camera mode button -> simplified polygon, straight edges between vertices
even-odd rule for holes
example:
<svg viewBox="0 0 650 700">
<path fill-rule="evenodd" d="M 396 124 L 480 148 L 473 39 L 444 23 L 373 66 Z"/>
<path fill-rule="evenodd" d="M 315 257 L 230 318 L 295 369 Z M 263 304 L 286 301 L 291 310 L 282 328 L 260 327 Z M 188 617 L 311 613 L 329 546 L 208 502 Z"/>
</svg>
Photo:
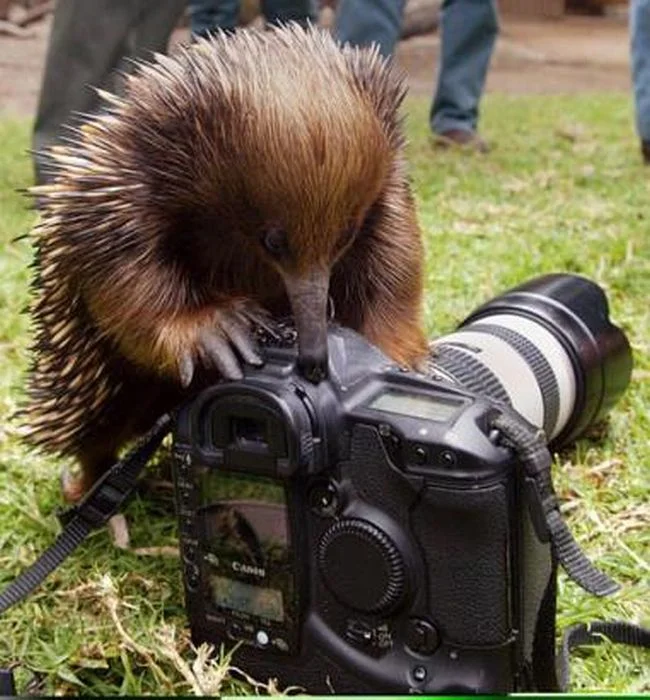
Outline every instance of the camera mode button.
<svg viewBox="0 0 650 700">
<path fill-rule="evenodd" d="M 439 636 L 435 627 L 430 623 L 421 619 L 413 618 L 408 621 L 406 629 L 406 645 L 413 652 L 426 655 L 431 654 L 435 651 L 439 644 Z"/>
<path fill-rule="evenodd" d="M 353 619 L 348 621 L 347 627 L 345 633 L 346 638 L 356 644 L 365 646 L 371 643 L 373 636 L 373 630 L 368 624 L 360 620 L 355 620 Z"/>
</svg>

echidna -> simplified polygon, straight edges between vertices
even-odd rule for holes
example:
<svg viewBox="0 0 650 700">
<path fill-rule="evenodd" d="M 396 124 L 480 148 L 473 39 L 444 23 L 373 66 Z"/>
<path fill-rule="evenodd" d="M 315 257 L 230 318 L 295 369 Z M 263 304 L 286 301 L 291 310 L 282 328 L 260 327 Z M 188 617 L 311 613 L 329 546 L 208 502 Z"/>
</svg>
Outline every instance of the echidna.
<svg viewBox="0 0 650 700">
<path fill-rule="evenodd" d="M 317 381 L 327 363 L 326 329 L 329 294 L 337 321 L 360 331 L 396 360 L 410 365 L 427 352 L 420 325 L 422 246 L 405 169 L 399 107 L 404 95 L 404 82 L 376 51 L 340 47 L 325 31 L 290 25 L 268 31 L 218 35 L 181 49 L 174 57 L 159 56 L 127 78 L 124 97 L 101 93 L 106 108 L 75 130 L 69 144 L 47 152 L 53 182 L 31 190 L 40 200 L 41 218 L 35 229 L 37 251 L 32 312 L 36 333 L 27 412 L 32 442 L 54 452 L 78 457 L 84 476 L 67 496 L 78 497 L 112 461 L 120 446 L 145 429 L 163 412 L 218 372 L 232 379 L 241 375 L 240 362 L 260 363 L 248 325 L 266 314 L 294 314 L 299 340 L 299 357 L 306 375 Z"/>
</svg>

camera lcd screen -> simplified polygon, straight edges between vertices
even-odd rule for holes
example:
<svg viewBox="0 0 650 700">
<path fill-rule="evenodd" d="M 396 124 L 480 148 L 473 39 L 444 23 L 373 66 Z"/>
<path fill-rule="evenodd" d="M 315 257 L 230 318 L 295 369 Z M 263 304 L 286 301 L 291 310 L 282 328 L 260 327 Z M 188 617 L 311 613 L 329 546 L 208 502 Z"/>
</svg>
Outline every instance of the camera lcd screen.
<svg viewBox="0 0 650 700">
<path fill-rule="evenodd" d="M 201 521 L 203 558 L 206 574 L 205 594 L 210 605 L 264 618 L 277 622 L 285 622 L 287 617 L 286 605 L 293 599 L 294 590 L 287 494 L 283 483 L 261 477 L 230 473 L 207 468 L 200 479 L 201 495 Z"/>
<path fill-rule="evenodd" d="M 441 399 L 403 391 L 392 390 L 381 394 L 373 399 L 369 404 L 369 408 L 380 411 L 393 413 L 401 415 L 439 422 L 446 422 L 456 415 L 463 403 L 457 400 Z"/>
<path fill-rule="evenodd" d="M 256 586 L 221 576 L 212 576 L 210 580 L 213 598 L 222 607 L 280 622 L 284 620 L 284 610 L 282 592 L 278 590 Z"/>
</svg>

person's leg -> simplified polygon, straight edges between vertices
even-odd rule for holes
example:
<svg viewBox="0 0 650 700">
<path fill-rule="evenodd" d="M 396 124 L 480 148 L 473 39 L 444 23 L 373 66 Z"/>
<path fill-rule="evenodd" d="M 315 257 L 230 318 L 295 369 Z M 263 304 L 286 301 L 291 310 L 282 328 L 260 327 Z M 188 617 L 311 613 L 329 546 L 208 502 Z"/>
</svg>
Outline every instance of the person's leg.
<svg viewBox="0 0 650 700">
<path fill-rule="evenodd" d="M 188 4 L 191 16 L 191 32 L 193 37 L 207 36 L 216 29 L 221 29 L 225 31 L 233 31 L 237 28 L 239 21 L 240 4 L 238 0 L 190 0 Z"/>
<path fill-rule="evenodd" d="M 430 121 L 433 131 L 439 134 L 451 132 L 475 132 L 478 120 L 479 104 L 484 87 L 488 68 L 498 31 L 498 18 L 494 0 L 444 0 L 441 13 L 441 51 L 437 90 L 431 110 Z"/>
<path fill-rule="evenodd" d="M 150 59 L 153 52 L 166 52 L 168 47 L 169 39 L 177 24 L 187 4 L 186 0 L 140 0 L 141 10 L 135 21 L 132 30 L 132 53 L 134 57 Z"/>
<path fill-rule="evenodd" d="M 355 46 L 366 46 L 376 42 L 382 55 L 386 57 L 391 56 L 399 39 L 404 8 L 406 0 L 341 0 L 337 10 L 334 31 L 335 37 L 342 43 L 349 43 Z"/>
<path fill-rule="evenodd" d="M 74 120 L 77 113 L 87 114 L 96 111 L 101 103 L 93 87 L 114 90 L 118 84 L 115 71 L 125 56 L 143 57 L 144 51 L 165 50 L 170 31 L 185 5 L 182 0 L 58 0 L 46 58 L 46 62 L 33 133 L 33 149 L 37 152 L 52 146 L 66 133 L 65 126 Z M 37 182 L 43 182 L 47 177 L 44 159 L 36 155 L 34 161 Z M 155 11 L 157 17 L 151 17 L 150 11 Z"/>
<path fill-rule="evenodd" d="M 261 0 L 261 10 L 268 25 L 276 25 L 291 21 L 295 21 L 304 26 L 310 23 L 315 24 L 318 18 L 317 13 L 317 9 L 315 0 Z"/>
<path fill-rule="evenodd" d="M 641 142 L 642 154 L 645 162 L 650 164 L 650 0 L 632 0 L 630 12 L 631 65 L 635 103 L 636 129 Z"/>
<path fill-rule="evenodd" d="M 54 144 L 63 134 L 63 127 L 75 112 L 89 113 L 95 110 L 99 103 L 99 98 L 90 85 L 111 89 L 110 73 L 123 54 L 128 29 L 133 13 L 128 0 L 95 0 L 91 3 L 86 0 L 58 0 L 54 15 L 33 133 L 33 149 L 38 151 Z M 46 177 L 41 159 L 35 157 L 36 180 L 40 182 Z"/>
</svg>

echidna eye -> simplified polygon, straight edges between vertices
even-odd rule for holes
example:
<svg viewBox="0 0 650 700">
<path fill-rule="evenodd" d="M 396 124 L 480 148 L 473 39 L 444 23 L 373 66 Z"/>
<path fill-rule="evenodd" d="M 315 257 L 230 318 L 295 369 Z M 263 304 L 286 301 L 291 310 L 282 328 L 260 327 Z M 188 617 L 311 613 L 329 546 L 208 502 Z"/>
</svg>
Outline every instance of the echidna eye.
<svg viewBox="0 0 650 700">
<path fill-rule="evenodd" d="M 280 259 L 287 256 L 289 251 L 288 246 L 288 238 L 285 230 L 278 228 L 271 228 L 266 231 L 262 238 L 262 243 L 267 252 L 275 258 Z"/>
</svg>

